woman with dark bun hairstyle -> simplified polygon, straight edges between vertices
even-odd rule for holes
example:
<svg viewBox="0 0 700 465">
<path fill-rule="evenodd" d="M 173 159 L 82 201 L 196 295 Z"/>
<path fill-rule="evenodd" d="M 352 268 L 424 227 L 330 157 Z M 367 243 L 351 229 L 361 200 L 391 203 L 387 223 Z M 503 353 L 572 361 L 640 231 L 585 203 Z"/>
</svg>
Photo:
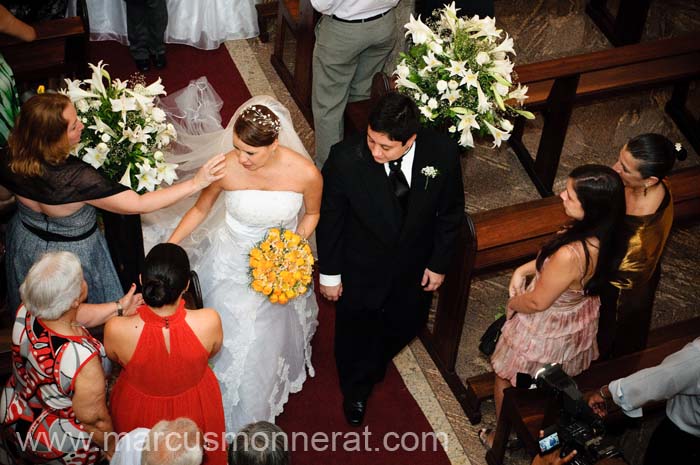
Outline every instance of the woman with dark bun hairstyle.
<svg viewBox="0 0 700 465">
<path fill-rule="evenodd" d="M 651 320 L 653 302 L 660 275 L 660 259 L 670 232 L 674 216 L 672 195 L 665 179 L 672 169 L 676 160 L 686 159 L 687 153 L 680 143 L 674 143 L 661 134 L 648 133 L 631 138 L 620 150 L 619 157 L 613 168 L 620 176 L 625 186 L 626 212 L 623 223 L 622 242 L 619 253 L 622 258 L 617 273 L 601 294 L 601 312 L 598 339 L 601 357 L 615 357 L 645 348 Z"/>
<path fill-rule="evenodd" d="M 111 409 L 115 432 L 128 432 L 139 427 L 152 428 L 158 421 L 186 417 L 195 421 L 208 440 L 218 442 L 206 448 L 207 463 L 224 465 L 227 457 L 224 436 L 225 426 L 222 399 L 217 379 L 208 364 L 211 357 L 219 351 L 223 337 L 221 322 L 218 313 L 213 309 L 185 310 L 182 296 L 189 286 L 190 266 L 187 255 L 182 248 L 174 244 L 158 244 L 147 255 L 141 279 L 145 304 L 139 307 L 136 315 L 109 320 L 105 326 L 104 341 L 108 357 L 123 368 L 113 388 L 111 398 Z"/>
</svg>

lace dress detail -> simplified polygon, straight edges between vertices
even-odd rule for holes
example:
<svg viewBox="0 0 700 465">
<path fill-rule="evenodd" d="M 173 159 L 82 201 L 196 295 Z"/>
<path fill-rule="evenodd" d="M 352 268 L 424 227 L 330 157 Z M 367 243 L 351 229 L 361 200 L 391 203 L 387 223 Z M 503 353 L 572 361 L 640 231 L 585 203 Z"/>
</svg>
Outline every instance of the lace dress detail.
<svg viewBox="0 0 700 465">
<path fill-rule="evenodd" d="M 248 254 L 252 246 L 262 239 L 271 227 L 282 227 L 294 230 L 297 225 L 297 217 L 304 199 L 301 193 L 281 191 L 239 190 L 224 192 L 225 218 L 217 230 L 208 232 L 208 247 L 197 261 L 205 306 L 214 308 L 220 313 L 224 331 L 223 349 L 214 358 L 214 371 L 220 383 L 225 408 L 227 432 L 236 432 L 248 423 L 262 420 L 271 421 L 281 413 L 290 393 L 300 391 L 308 373 L 315 376 L 311 361 L 311 340 L 316 329 L 318 309 L 313 289 L 283 305 L 269 303 L 266 297 L 249 289 Z"/>
<path fill-rule="evenodd" d="M 583 290 L 568 289 L 545 311 L 529 314 L 517 313 L 503 325 L 502 332 L 491 360 L 494 371 L 501 377 L 509 380 L 515 386 L 516 373 L 520 372 L 532 375 L 545 364 L 555 362 L 561 364 L 564 371 L 571 376 L 575 376 L 589 367 L 591 362 L 599 357 L 596 337 L 598 326 L 600 299 L 596 296 L 586 296 Z M 576 255 L 581 277 L 585 274 L 585 261 L 581 245 L 567 245 Z M 538 272 L 526 290 L 531 291 L 540 275 Z"/>
</svg>

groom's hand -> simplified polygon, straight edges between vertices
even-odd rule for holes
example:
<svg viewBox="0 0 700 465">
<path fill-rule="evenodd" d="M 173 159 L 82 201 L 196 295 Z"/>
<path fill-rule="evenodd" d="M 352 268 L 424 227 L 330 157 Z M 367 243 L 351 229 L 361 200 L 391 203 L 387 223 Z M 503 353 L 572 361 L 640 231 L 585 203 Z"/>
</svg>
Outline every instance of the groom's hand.
<svg viewBox="0 0 700 465">
<path fill-rule="evenodd" d="M 436 273 L 426 268 L 424 271 L 424 274 L 421 283 L 425 291 L 430 292 L 437 290 L 441 285 L 444 281 L 445 275 Z"/>
<path fill-rule="evenodd" d="M 335 286 L 328 286 L 320 285 L 320 292 L 322 296 L 331 301 L 337 301 L 342 295 L 343 288 L 341 283 Z"/>
</svg>

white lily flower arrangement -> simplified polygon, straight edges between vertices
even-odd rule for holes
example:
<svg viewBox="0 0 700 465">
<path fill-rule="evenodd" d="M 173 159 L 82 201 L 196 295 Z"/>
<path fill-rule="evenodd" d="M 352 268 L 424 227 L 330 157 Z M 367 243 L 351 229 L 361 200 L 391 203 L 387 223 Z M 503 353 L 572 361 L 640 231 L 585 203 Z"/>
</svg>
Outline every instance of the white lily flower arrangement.
<svg viewBox="0 0 700 465">
<path fill-rule="evenodd" d="M 495 19 L 488 17 L 458 17 L 454 2 L 439 10 L 425 23 L 411 15 L 410 22 L 405 25 L 410 41 L 408 53 L 401 53 L 401 60 L 395 71 L 397 90 L 413 98 L 417 104 L 424 124 L 446 130 L 464 147 L 474 147 L 474 132 L 482 136 L 491 136 L 495 148 L 510 137 L 513 125 L 508 118 L 520 115 L 533 120 L 535 115 L 520 108 L 527 97 L 527 87 L 513 84 L 513 65 L 508 55 L 515 55 L 513 40 L 506 34 L 505 39 L 501 39 L 503 31 L 496 28 Z"/>
<path fill-rule="evenodd" d="M 101 60 L 97 65 L 89 64 L 92 71 L 91 78 L 82 81 L 66 79 L 67 89 L 62 92 L 74 103 L 78 116 L 85 126 L 81 136 L 81 140 L 72 153 L 102 172 L 105 176 L 138 192 L 154 191 L 162 183 L 171 184 L 177 179 L 176 164 L 165 162 L 162 150 L 178 137 L 174 126 L 166 121 L 166 114 L 155 105 L 156 98 L 166 93 L 160 79 L 147 86 L 117 79 L 112 80 Z"/>
</svg>

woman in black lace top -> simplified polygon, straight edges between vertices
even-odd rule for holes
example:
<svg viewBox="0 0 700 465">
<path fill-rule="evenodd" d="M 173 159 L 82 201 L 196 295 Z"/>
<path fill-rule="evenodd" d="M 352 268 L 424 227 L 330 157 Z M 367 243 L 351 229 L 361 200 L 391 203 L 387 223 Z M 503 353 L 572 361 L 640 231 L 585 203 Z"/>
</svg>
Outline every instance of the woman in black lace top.
<svg viewBox="0 0 700 465">
<path fill-rule="evenodd" d="M 0 156 L 0 183 L 16 194 L 18 210 L 8 225 L 6 263 L 8 291 L 8 307 L 13 311 L 19 304 L 18 289 L 27 272 L 37 258 L 46 251 L 63 250 L 75 253 L 81 260 L 90 293 L 87 304 L 83 304 L 78 312 L 78 320 L 87 327 L 99 325 L 115 314 L 131 313 L 141 301 L 134 297 L 135 286 L 124 296 L 104 238 L 97 229 L 95 207 L 121 214 L 136 214 L 150 212 L 174 203 L 201 190 L 223 175 L 224 159 L 222 155 L 211 158 L 191 179 L 163 189 L 141 195 L 113 181 L 106 179 L 92 166 L 69 154 L 70 148 L 79 142 L 83 126 L 69 97 L 59 94 L 42 94 L 33 97 L 22 106 L 16 125 L 9 138 L 7 153 Z"/>
</svg>

